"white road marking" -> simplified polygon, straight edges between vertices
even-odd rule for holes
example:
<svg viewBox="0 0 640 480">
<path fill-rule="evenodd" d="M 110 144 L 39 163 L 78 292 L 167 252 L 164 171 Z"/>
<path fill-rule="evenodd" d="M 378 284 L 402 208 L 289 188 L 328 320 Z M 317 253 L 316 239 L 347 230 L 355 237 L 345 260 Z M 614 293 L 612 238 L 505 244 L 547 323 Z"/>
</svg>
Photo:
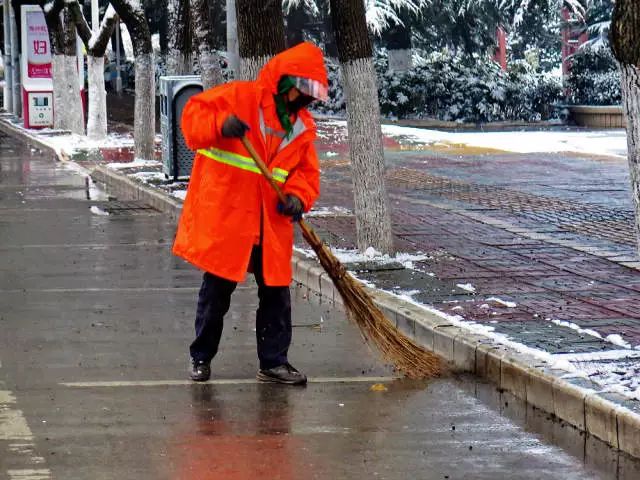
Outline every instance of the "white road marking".
<svg viewBox="0 0 640 480">
<path fill-rule="evenodd" d="M 59 384 L 63 386 L 74 388 L 90 388 L 113 387 L 146 387 L 169 386 L 183 386 L 197 384 L 189 380 L 149 380 L 147 381 L 113 381 L 91 382 L 64 382 Z M 383 383 L 395 381 L 397 377 L 312 377 L 308 379 L 308 383 Z M 254 378 L 247 379 L 216 379 L 198 383 L 220 385 L 232 385 L 255 384 L 262 383 Z"/>
<path fill-rule="evenodd" d="M 10 480 L 51 480 L 51 473 L 49 469 L 13 469 L 7 471 Z"/>
<path fill-rule="evenodd" d="M 119 288 L 104 288 L 100 287 L 90 288 L 61 288 L 39 289 L 0 289 L 0 293 L 23 293 L 28 292 L 51 293 L 81 293 L 104 292 L 197 292 L 201 289 L 198 285 L 193 287 L 141 287 Z"/>
<path fill-rule="evenodd" d="M 162 243 L 151 241 L 143 241 L 139 242 L 121 243 L 106 244 L 96 243 L 74 244 L 67 243 L 61 244 L 38 244 L 16 245 L 1 245 L 0 250 L 12 250 L 35 249 L 46 249 L 50 248 L 54 249 L 59 248 L 75 248 L 96 249 L 100 250 L 105 249 L 117 248 L 136 247 L 140 246 L 143 247 L 155 246 L 162 247 L 172 246 L 173 243 L 162 242 Z"/>
<path fill-rule="evenodd" d="M 35 447 L 34 438 L 22 411 L 16 407 L 16 398 L 12 391 L 0 390 L 0 441 L 8 441 L 8 448 L 12 455 L 13 464 L 23 464 L 26 468 L 16 468 L 6 471 L 10 480 L 51 480 L 51 471 L 46 468 L 29 468 L 35 465 L 41 465 L 45 464 L 45 459 L 35 453 Z"/>
</svg>

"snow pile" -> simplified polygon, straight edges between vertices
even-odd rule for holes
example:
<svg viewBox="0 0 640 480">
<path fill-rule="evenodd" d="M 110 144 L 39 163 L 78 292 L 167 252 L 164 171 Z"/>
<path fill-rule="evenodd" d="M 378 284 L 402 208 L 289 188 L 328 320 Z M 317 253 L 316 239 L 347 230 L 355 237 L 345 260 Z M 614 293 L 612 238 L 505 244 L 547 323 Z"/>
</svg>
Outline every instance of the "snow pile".
<svg viewBox="0 0 640 480">
<path fill-rule="evenodd" d="M 497 297 L 490 297 L 485 300 L 488 302 L 493 302 L 499 306 L 509 308 L 514 308 L 518 305 L 515 302 L 503 300 Z"/>
<path fill-rule="evenodd" d="M 345 216 L 349 216 L 353 215 L 353 212 L 346 208 L 338 206 L 334 206 L 330 207 L 315 207 L 309 212 L 304 216 L 309 217 L 328 217 Z"/>
<path fill-rule="evenodd" d="M 131 177 L 141 181 L 144 183 L 159 183 L 165 181 L 165 177 L 164 173 L 160 172 L 153 172 L 141 171 L 143 172 L 138 172 L 128 175 Z"/>
<path fill-rule="evenodd" d="M 118 162 L 106 164 L 107 168 L 116 170 L 130 168 L 148 167 L 155 166 L 160 166 L 161 162 L 154 160 L 150 160 L 136 159 L 131 162 Z"/>
<path fill-rule="evenodd" d="M 94 205 L 95 206 L 91 206 L 90 209 L 91 213 L 92 213 L 99 216 L 107 216 L 111 215 L 107 212 Z"/>
<path fill-rule="evenodd" d="M 465 283 L 467 284 L 457 284 L 456 286 L 461 289 L 471 293 L 473 293 L 476 291 L 475 287 L 471 284 L 469 283 Z"/>
<path fill-rule="evenodd" d="M 103 148 L 117 149 L 118 148 L 133 148 L 134 143 L 133 136 L 112 133 L 102 140 L 92 140 L 85 136 L 74 134 L 62 133 L 52 129 L 44 129 L 37 132 L 27 131 L 54 149 L 58 155 L 64 154 L 71 155 L 79 151 L 96 150 Z"/>
</svg>

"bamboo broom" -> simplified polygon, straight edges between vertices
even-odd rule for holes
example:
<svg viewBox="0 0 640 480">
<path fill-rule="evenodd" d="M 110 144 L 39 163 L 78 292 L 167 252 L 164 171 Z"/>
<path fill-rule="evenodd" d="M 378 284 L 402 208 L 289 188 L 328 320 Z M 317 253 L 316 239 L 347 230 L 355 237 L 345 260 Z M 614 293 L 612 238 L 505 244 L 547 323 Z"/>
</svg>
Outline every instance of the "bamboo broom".
<svg viewBox="0 0 640 480">
<path fill-rule="evenodd" d="M 409 378 L 423 378 L 437 376 L 441 370 L 441 360 L 433 353 L 428 351 L 400 332 L 375 304 L 360 282 L 350 275 L 344 267 L 306 221 L 301 218 L 298 222 L 305 239 L 315 252 L 323 268 L 327 272 L 341 296 L 348 315 L 359 327 L 366 341 L 372 343 L 379 349 L 385 360 L 393 364 L 395 368 Z M 241 138 L 243 144 L 265 177 L 276 192 L 280 201 L 286 204 L 286 198 L 270 172 L 246 136 Z"/>
</svg>

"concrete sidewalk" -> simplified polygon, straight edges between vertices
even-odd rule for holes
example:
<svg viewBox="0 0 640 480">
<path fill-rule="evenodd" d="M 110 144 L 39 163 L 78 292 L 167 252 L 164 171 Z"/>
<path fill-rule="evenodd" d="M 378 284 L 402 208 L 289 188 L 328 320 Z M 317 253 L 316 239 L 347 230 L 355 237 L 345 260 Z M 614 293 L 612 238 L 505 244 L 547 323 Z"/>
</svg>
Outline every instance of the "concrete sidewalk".
<svg viewBox="0 0 640 480">
<path fill-rule="evenodd" d="M 393 202 L 394 230 L 399 251 L 422 254 L 426 258 L 411 263 L 410 267 L 354 264 L 358 276 L 382 289 L 375 292 L 380 304 L 398 327 L 451 361 L 456 368 L 477 373 L 520 398 L 629 453 L 640 457 L 640 408 L 634 398 L 638 367 L 638 304 L 635 296 L 640 277 L 637 271 L 625 164 L 614 158 L 553 154 L 513 154 L 461 147 L 445 150 L 396 136 L 387 138 L 388 183 Z M 333 247 L 351 248 L 355 247 L 351 189 L 344 129 L 334 123 L 322 130 L 321 153 L 323 191 L 318 213 L 307 218 Z M 110 169 L 91 160 L 77 160 L 95 172 L 93 177 L 109 185 L 119 198 L 141 198 L 176 216 L 180 206 L 169 190 L 185 188 L 152 180 L 150 166 Z M 341 302 L 321 270 L 301 256 L 296 261 L 296 278 L 312 290 Z"/>
</svg>

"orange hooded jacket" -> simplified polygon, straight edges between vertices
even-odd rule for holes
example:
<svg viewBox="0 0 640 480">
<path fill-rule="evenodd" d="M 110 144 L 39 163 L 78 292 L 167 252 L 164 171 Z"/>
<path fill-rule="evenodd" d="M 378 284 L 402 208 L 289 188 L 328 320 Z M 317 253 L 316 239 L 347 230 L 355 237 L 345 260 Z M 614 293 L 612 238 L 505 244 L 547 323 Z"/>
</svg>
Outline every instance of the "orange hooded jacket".
<svg viewBox="0 0 640 480">
<path fill-rule="evenodd" d="M 172 252 L 199 268 L 226 279 L 238 282 L 244 280 L 256 238 L 262 238 L 264 279 L 267 286 L 285 286 L 291 283 L 291 260 L 293 245 L 293 224 L 290 218 L 277 212 L 278 198 L 238 139 L 226 138 L 221 135 L 222 125 L 229 115 L 234 114 L 250 126 L 248 138 L 280 184 L 284 193 L 296 195 L 302 202 L 305 211 L 309 211 L 319 194 L 319 171 L 318 160 L 313 143 L 316 137 L 316 126 L 311 116 L 304 108 L 299 113 L 290 137 L 284 139 L 274 156 L 268 153 L 264 132 L 282 130 L 276 111 L 274 97 L 280 77 L 288 75 L 313 79 L 327 86 L 327 74 L 321 49 L 309 43 L 302 43 L 273 57 L 262 69 L 256 81 L 236 81 L 210 89 L 191 98 L 182 113 L 182 129 L 187 145 L 197 152 Z"/>
</svg>

